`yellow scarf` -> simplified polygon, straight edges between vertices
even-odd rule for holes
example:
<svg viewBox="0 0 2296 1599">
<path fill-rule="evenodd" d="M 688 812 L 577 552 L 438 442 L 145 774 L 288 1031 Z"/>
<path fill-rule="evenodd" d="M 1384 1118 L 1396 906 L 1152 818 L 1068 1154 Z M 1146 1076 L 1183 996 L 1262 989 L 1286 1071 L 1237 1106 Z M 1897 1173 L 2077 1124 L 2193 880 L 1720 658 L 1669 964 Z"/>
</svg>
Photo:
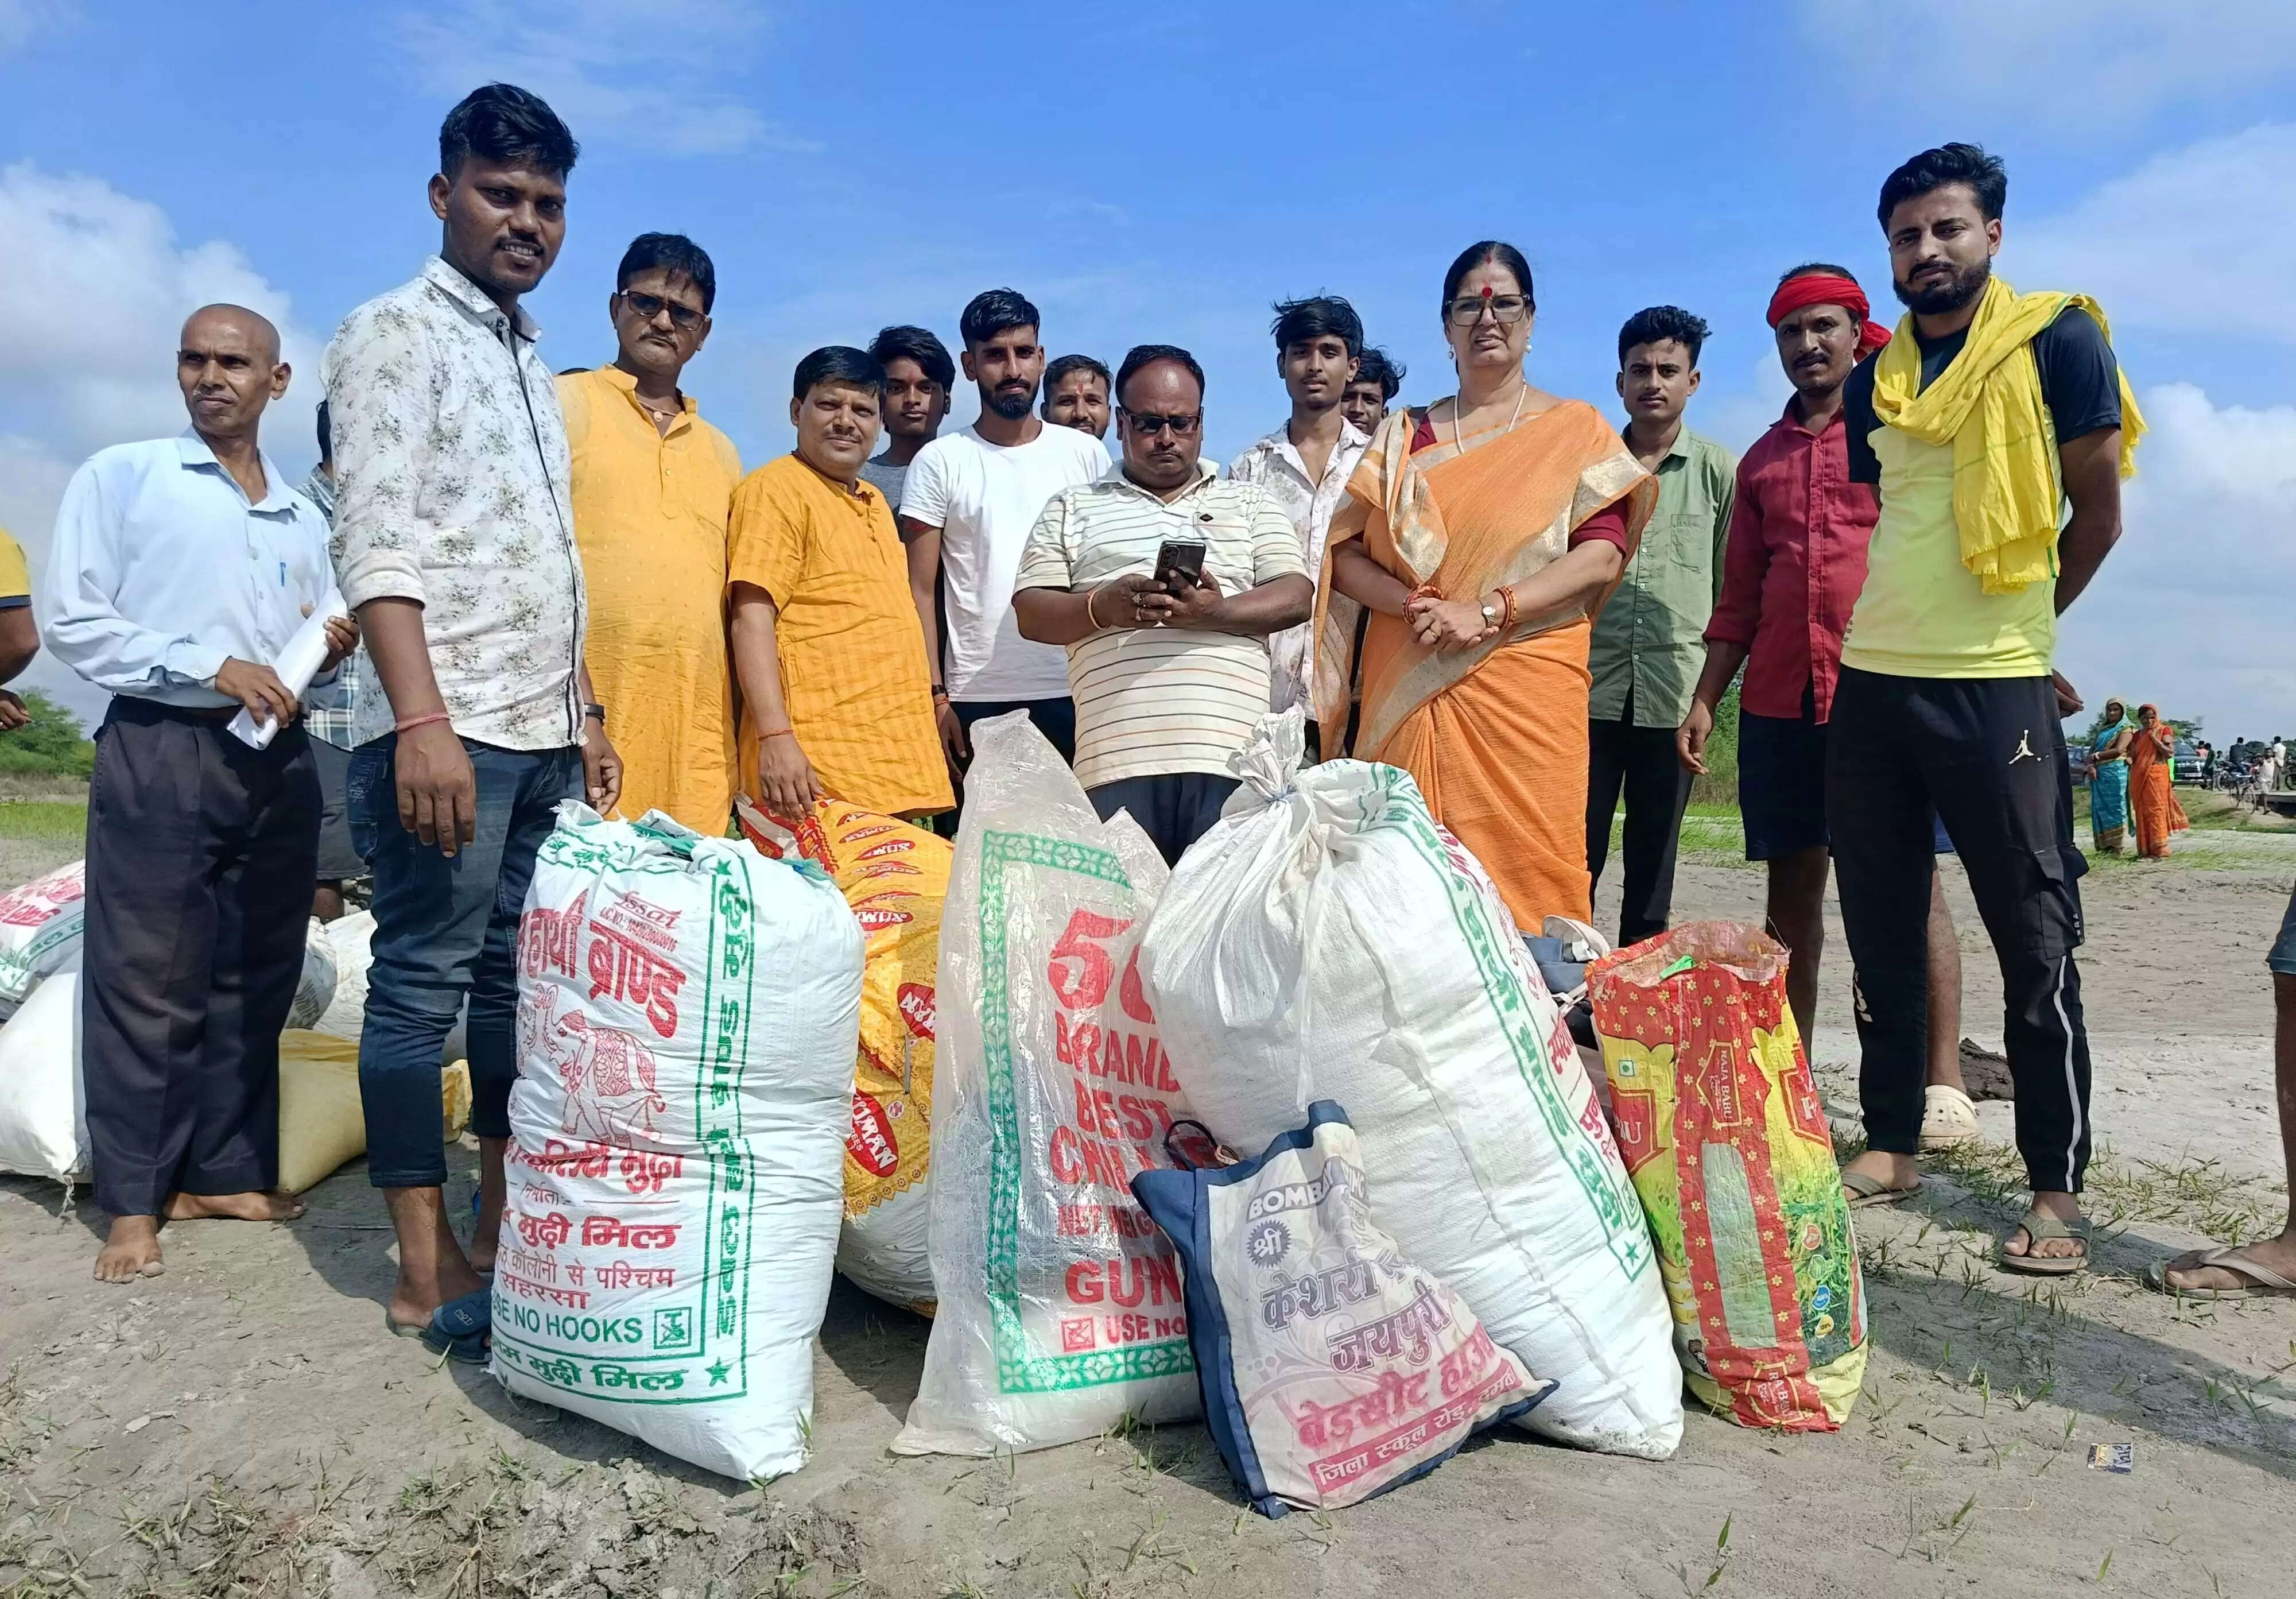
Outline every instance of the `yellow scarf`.
<svg viewBox="0 0 2296 1599">
<path fill-rule="evenodd" d="M 1996 276 L 1988 282 L 1962 351 L 1927 390 L 1921 388 L 1921 353 L 1910 314 L 1899 321 L 1896 335 L 1877 358 L 1874 400 L 1877 419 L 1916 439 L 1953 448 L 1954 503 L 1962 560 L 1988 594 L 2013 593 L 2055 573 L 2061 499 L 2053 434 L 2030 341 L 2070 306 L 2084 308 L 2110 337 L 2103 309 L 2088 296 L 2057 292 L 2020 293 Z M 2134 475 L 2134 449 L 2146 428 L 2124 372 L 2120 374 L 2121 476 Z"/>
</svg>

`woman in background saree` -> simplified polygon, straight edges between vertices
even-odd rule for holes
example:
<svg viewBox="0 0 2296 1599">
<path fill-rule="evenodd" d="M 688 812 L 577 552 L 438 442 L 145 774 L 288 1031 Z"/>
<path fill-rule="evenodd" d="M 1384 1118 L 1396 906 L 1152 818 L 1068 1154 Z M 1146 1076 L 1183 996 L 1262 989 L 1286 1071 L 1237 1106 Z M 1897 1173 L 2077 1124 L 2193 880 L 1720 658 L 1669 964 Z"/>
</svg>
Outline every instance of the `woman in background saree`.
<svg viewBox="0 0 2296 1599">
<path fill-rule="evenodd" d="M 2160 721 L 2157 708 L 2149 704 L 2139 707 L 2138 724 L 2128 754 L 2130 804 L 2135 818 L 2139 857 L 2166 858 L 2172 833 L 2188 829 L 2188 820 L 2173 793 L 2173 730 Z"/>
<path fill-rule="evenodd" d="M 1591 919 L 1584 820 L 1587 777 L 1588 646 L 1594 616 L 1619 582 L 1656 500 L 1656 482 L 1627 451 L 1620 436 L 1591 406 L 1531 389 L 1521 372 L 1535 314 L 1531 273 L 1517 250 L 1483 241 L 1455 260 L 1443 288 L 1443 321 L 1459 373 L 1459 393 L 1430 407 L 1391 412 L 1373 440 L 1332 521 L 1316 611 L 1316 703 L 1322 729 L 1346 726 L 1357 617 L 1370 611 L 1361 644 L 1362 703 L 1354 754 L 1408 770 L 1434 816 L 1480 860 L 1521 930 L 1537 932 L 1549 915 Z"/>
<path fill-rule="evenodd" d="M 2103 853 L 2120 855 L 2125 847 L 2129 800 L 2129 773 L 2127 758 L 2136 733 L 2128 718 L 2124 702 L 2116 698 L 2108 700 L 2104 707 L 2105 723 L 2092 737 L 2092 758 L 2089 785 L 2092 833 L 2095 849 Z"/>
</svg>

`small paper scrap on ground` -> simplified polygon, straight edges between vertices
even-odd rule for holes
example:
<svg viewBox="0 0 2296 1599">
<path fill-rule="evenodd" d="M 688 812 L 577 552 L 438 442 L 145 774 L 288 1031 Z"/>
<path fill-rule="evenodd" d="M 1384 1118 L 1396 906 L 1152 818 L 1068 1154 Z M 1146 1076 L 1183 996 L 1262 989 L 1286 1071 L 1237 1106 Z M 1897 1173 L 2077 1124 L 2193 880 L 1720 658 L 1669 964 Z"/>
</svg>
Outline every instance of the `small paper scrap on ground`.
<svg viewBox="0 0 2296 1599">
<path fill-rule="evenodd" d="M 2087 1463 L 2090 1469 L 2102 1470 L 2121 1474 L 2131 1474 L 2134 1470 L 2134 1444 L 2129 1442 L 2093 1445 L 2089 1451 Z"/>
</svg>

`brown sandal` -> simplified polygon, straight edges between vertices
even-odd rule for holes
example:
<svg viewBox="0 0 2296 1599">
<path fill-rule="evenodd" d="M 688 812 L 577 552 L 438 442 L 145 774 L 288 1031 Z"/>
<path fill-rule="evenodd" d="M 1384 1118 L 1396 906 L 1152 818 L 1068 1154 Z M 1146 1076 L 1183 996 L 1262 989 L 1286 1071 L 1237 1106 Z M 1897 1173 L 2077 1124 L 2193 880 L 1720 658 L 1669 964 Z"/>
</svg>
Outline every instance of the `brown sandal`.
<svg viewBox="0 0 2296 1599">
<path fill-rule="evenodd" d="M 1906 1187 L 1893 1187 L 1864 1173 L 1844 1168 L 1839 1175 L 1851 1210 L 1898 1204 L 1917 1193 L 1921 1187 L 1920 1180 Z"/>
<path fill-rule="evenodd" d="M 2089 1223 L 2084 1217 L 2068 1221 L 2043 1214 L 2037 1210 L 2028 1210 L 2018 1226 L 2028 1234 L 2029 1250 L 2046 1239 L 2074 1239 L 2082 1246 L 2078 1255 L 2059 1256 L 2020 1255 L 2008 1252 L 2005 1242 L 1997 1252 L 1997 1261 L 2003 1269 L 2035 1275 L 2070 1275 L 2088 1267 Z"/>
</svg>

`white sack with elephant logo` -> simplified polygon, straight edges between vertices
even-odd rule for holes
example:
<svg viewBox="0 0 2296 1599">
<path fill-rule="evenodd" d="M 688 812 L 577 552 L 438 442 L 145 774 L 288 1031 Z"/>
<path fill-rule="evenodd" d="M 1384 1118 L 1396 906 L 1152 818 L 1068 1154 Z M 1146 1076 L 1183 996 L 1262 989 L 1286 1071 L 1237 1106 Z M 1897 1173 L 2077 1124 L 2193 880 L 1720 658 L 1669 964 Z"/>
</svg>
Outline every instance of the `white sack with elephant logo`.
<svg viewBox="0 0 2296 1599">
<path fill-rule="evenodd" d="M 811 861 L 770 861 L 747 842 L 701 836 L 653 812 L 636 824 L 606 821 L 570 801 L 540 854 L 519 931 L 518 1080 L 511 1095 L 507 1193 L 493 1299 L 493 1370 L 510 1390 L 604 1422 L 682 1458 L 741 1480 L 778 1476 L 803 1464 L 813 1403 L 812 1345 L 824 1312 L 843 1208 L 843 1166 L 863 981 L 863 934 L 834 883 Z"/>
</svg>

